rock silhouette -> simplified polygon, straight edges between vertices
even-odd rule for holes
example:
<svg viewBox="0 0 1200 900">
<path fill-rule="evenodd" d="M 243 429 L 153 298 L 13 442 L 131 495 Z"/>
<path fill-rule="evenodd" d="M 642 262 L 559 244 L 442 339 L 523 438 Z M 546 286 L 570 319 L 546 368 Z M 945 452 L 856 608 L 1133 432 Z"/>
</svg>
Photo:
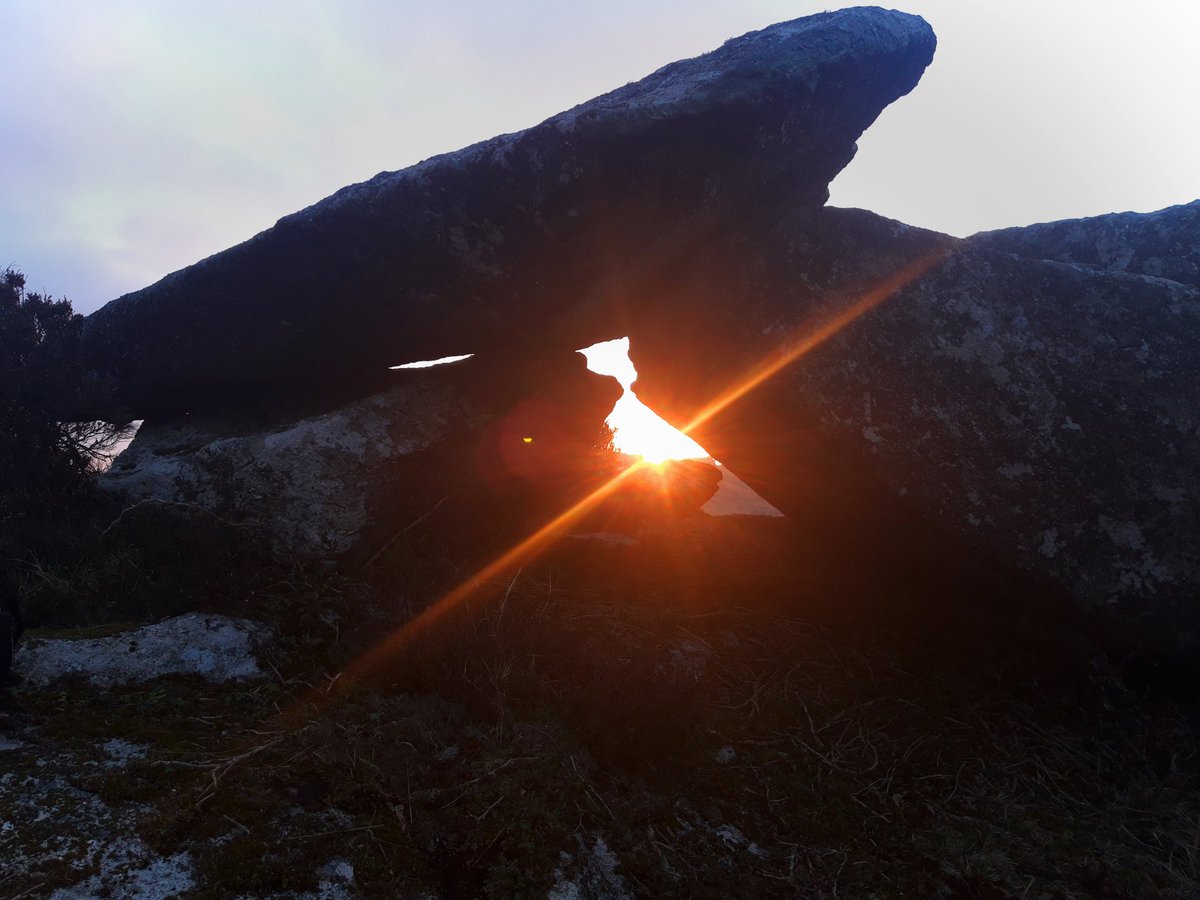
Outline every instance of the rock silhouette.
<svg viewBox="0 0 1200 900">
<path fill-rule="evenodd" d="M 225 409 L 267 398 L 354 399 L 388 386 L 387 365 L 451 355 L 551 344 L 573 350 L 601 339 L 620 337 L 627 308 L 647 301 L 636 288 L 644 270 L 659 268 L 695 241 L 749 210 L 825 203 L 828 183 L 854 156 L 856 139 L 889 103 L 912 89 L 932 56 L 936 39 L 927 24 L 916 16 L 867 7 L 786 22 L 730 41 L 714 52 L 676 63 L 517 134 L 505 135 L 348 187 L 240 244 L 106 305 L 87 320 L 86 339 L 94 365 L 118 379 L 117 402 L 137 417 L 175 415 L 203 407 Z"/>
<path fill-rule="evenodd" d="M 108 481 L 137 496 L 188 495 L 275 523 L 277 541 L 318 554 L 347 552 L 379 523 L 418 514 L 463 472 L 495 492 L 491 509 L 521 512 L 518 501 L 562 489 L 571 463 L 525 430 L 539 417 L 565 436 L 596 433 L 606 390 L 561 361 L 576 348 L 629 334 L 642 398 L 680 426 L 841 316 L 840 327 L 700 423 L 693 436 L 785 514 L 827 522 L 850 542 L 901 541 L 918 517 L 958 552 L 984 554 L 1055 586 L 1091 609 L 1113 610 L 1131 633 L 1168 650 L 1195 646 L 1200 560 L 1191 537 L 1200 531 L 1195 347 L 1200 344 L 1195 203 L 1147 216 L 1125 214 L 997 232 L 962 241 L 860 211 L 823 208 L 829 181 L 853 158 L 855 140 L 888 103 L 912 89 L 933 55 L 934 35 L 918 17 L 871 8 L 818 15 L 754 32 L 536 125 L 348 188 L 241 244 L 108 305 L 87 320 L 86 343 L 97 367 L 117 379 L 119 405 L 153 420 Z M 387 365 L 464 353 L 479 355 L 462 369 L 396 376 Z M 538 392 L 550 389 L 567 415 L 538 414 Z M 245 478 L 265 466 L 267 481 Z"/>
</svg>

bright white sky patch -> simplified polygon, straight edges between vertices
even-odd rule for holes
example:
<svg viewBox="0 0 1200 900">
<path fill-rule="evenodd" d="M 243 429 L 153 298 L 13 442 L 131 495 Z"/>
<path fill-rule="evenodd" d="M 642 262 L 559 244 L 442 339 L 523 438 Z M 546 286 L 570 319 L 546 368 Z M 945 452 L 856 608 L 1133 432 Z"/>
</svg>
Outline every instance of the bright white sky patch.
<svg viewBox="0 0 1200 900">
<path fill-rule="evenodd" d="M 456 362 L 470 358 L 473 354 L 450 356 L 432 360 L 412 362 L 388 367 L 392 370 L 427 368 Z"/>
<path fill-rule="evenodd" d="M 632 386 L 637 377 L 637 373 L 628 355 L 629 341 L 628 337 L 596 344 L 580 351 L 586 357 L 588 370 L 616 378 L 625 390 L 606 420 L 613 430 L 615 449 L 626 454 L 640 456 L 648 462 L 659 463 L 671 459 L 704 459 L 710 456 L 701 446 L 657 415 L 642 403 L 632 391 Z"/>
</svg>

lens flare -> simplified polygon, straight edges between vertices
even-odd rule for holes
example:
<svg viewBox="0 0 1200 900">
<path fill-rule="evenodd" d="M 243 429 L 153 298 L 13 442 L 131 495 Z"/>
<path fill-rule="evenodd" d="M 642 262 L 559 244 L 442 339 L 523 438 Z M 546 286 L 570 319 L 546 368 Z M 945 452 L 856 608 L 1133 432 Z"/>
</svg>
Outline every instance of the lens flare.
<svg viewBox="0 0 1200 900">
<path fill-rule="evenodd" d="M 285 711 L 282 717 L 300 719 L 310 714 L 311 704 L 321 707 L 342 692 L 404 651 L 416 637 L 426 631 L 451 610 L 496 578 L 532 561 L 587 515 L 645 469 L 647 462 L 640 461 L 618 473 L 474 573 L 358 657 L 323 690 L 310 692 L 305 703 L 299 703 Z M 799 328 L 777 352 L 747 372 L 701 410 L 686 427 L 686 431 L 703 425 L 739 399 L 928 272 L 948 256 L 951 251 L 943 250 L 919 259 L 894 273 L 863 294 L 839 313 Z M 619 379 L 626 378 L 634 369 L 629 362 Z M 629 342 L 625 339 L 620 342 L 627 352 Z"/>
<path fill-rule="evenodd" d="M 613 432 L 614 449 L 625 454 L 639 457 L 647 463 L 660 464 L 673 459 L 705 459 L 710 455 L 695 441 L 668 423 L 643 404 L 632 391 L 632 386 L 638 375 L 629 356 L 629 338 L 624 338 L 598 343 L 580 351 L 585 357 L 590 371 L 616 378 L 624 390 L 606 421 Z"/>
</svg>

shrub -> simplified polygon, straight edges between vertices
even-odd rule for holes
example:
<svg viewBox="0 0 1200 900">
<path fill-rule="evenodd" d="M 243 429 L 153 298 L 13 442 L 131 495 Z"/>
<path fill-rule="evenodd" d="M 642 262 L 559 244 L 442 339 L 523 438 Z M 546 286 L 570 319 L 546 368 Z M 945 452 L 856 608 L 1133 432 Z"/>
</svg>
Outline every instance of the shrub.
<svg viewBox="0 0 1200 900">
<path fill-rule="evenodd" d="M 8 591 L 15 601 L 17 584 L 26 568 L 60 561 L 67 566 L 96 502 L 91 476 L 124 431 L 124 423 L 81 422 L 84 413 L 104 398 L 105 383 L 85 366 L 82 350 L 83 318 L 74 312 L 69 301 L 26 290 L 26 276 L 11 267 L 0 273 L 0 592 Z"/>
<path fill-rule="evenodd" d="M 17 495 L 61 495 L 77 489 L 91 470 L 109 451 L 126 423 L 81 422 L 81 413 L 97 402 L 105 389 L 102 380 L 84 366 L 82 350 L 83 317 L 74 312 L 69 301 L 27 291 L 25 275 L 9 267 L 0 276 L 0 494 L 12 503 Z"/>
</svg>

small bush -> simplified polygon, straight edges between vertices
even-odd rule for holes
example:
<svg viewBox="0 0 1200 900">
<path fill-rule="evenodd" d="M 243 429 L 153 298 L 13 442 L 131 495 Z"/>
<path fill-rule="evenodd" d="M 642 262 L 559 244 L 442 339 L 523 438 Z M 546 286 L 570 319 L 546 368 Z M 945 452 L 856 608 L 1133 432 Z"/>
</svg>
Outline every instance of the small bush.
<svg viewBox="0 0 1200 900">
<path fill-rule="evenodd" d="M 79 421 L 106 398 L 108 384 L 85 365 L 82 342 L 84 318 L 74 312 L 69 301 L 26 290 L 26 276 L 11 267 L 0 273 L 0 590 L 22 595 L 33 569 L 46 576 L 38 582 L 42 588 L 58 584 L 57 572 L 73 569 L 84 524 L 105 504 L 96 496 L 91 477 L 124 432 L 126 423 Z"/>
<path fill-rule="evenodd" d="M 74 312 L 69 301 L 26 290 L 26 276 L 10 267 L 0 274 L 0 473 L 0 488 L 5 494 L 58 495 L 77 489 L 96 464 L 108 453 L 126 423 L 81 422 L 82 413 L 96 405 L 105 393 L 105 381 L 85 366 L 82 351 L 83 318 Z"/>
</svg>

